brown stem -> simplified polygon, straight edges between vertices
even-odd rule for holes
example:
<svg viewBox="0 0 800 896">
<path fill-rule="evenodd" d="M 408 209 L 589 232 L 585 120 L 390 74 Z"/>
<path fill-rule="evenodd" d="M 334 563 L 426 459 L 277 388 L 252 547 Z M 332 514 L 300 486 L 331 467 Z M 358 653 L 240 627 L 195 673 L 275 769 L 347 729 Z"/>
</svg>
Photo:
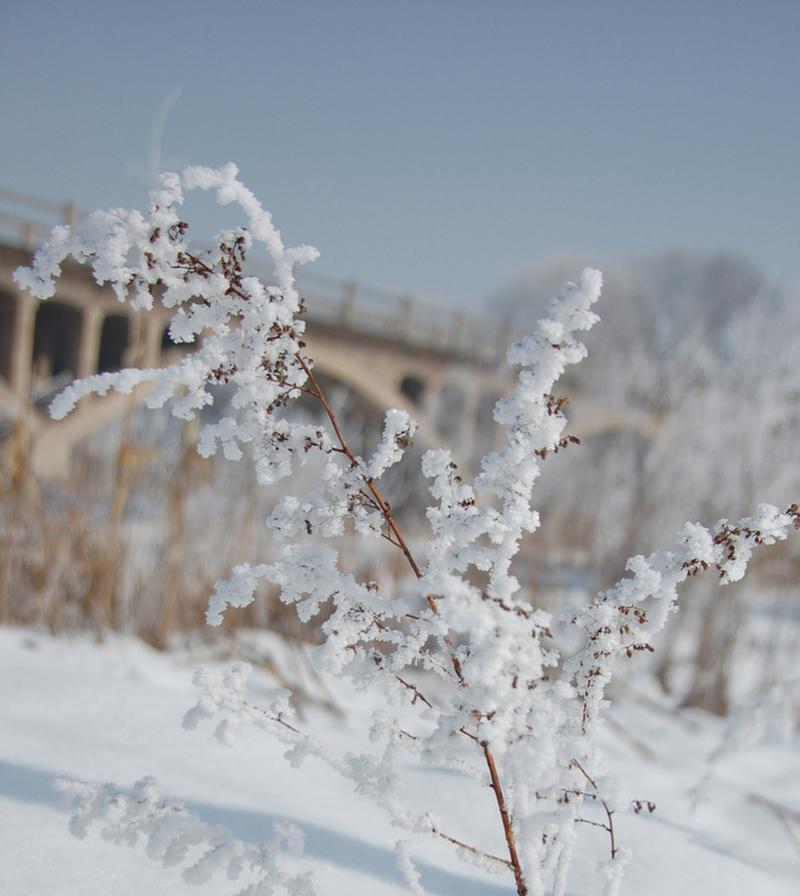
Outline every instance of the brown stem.
<svg viewBox="0 0 800 896">
<path fill-rule="evenodd" d="M 614 826 L 613 821 L 613 812 L 606 801 L 602 797 L 594 780 L 583 767 L 578 760 L 573 759 L 570 764 L 579 770 L 591 786 L 595 792 L 597 798 L 603 807 L 607 818 L 607 825 L 600 824 L 583 819 L 577 819 L 581 822 L 594 824 L 603 828 L 608 832 L 610 839 L 610 851 L 612 860 L 616 857 L 617 851 Z"/>
<path fill-rule="evenodd" d="M 511 819 L 506 803 L 495 761 L 487 743 L 483 741 L 481 745 L 489 770 L 491 781 L 491 786 L 495 794 L 514 875 L 518 896 L 527 896 L 527 888 L 517 850 Z"/>
<path fill-rule="evenodd" d="M 437 830 L 433 832 L 443 839 L 478 856 L 492 860 L 502 864 L 512 869 L 511 861 L 484 851 L 463 842 L 441 831 Z"/>
<path fill-rule="evenodd" d="M 482 740 L 480 744 L 487 764 L 501 819 L 510 860 L 509 864 L 513 872 L 518 896 L 527 896 L 527 887 L 517 849 L 514 831 L 494 758 L 486 742 Z M 388 506 L 371 476 L 364 474 L 363 479 L 386 522 L 397 544 L 418 580 L 422 578 L 422 572 L 411 552 Z M 326 414 L 338 441 L 341 449 L 354 468 L 359 467 L 358 461 L 346 442 L 334 412 L 306 359 L 298 352 L 295 357 L 308 378 Z M 451 652 L 450 659 L 459 682 L 463 687 L 464 681 L 458 658 Z M 438 605 L 433 595 L 429 594 L 426 600 L 433 613 L 438 615 Z M 445 635 L 444 642 L 451 649 L 453 645 L 449 636 Z M 465 734 L 475 740 L 473 735 Z"/>
<path fill-rule="evenodd" d="M 408 682 L 397 673 L 394 673 L 394 676 L 397 681 L 407 689 L 414 693 L 414 697 L 412 701 L 412 705 L 418 698 L 420 700 L 430 708 L 432 708 L 432 704 L 416 686 Z"/>
<path fill-rule="evenodd" d="M 610 829 L 608 825 L 603 823 L 581 817 L 576 817 L 576 823 L 582 823 L 601 828 L 603 830 L 610 832 Z"/>
<path fill-rule="evenodd" d="M 242 705 L 249 710 L 258 714 L 264 718 L 287 729 L 294 734 L 300 736 L 303 734 L 300 730 L 284 720 L 280 712 L 275 715 L 273 715 L 261 708 L 245 701 Z"/>
<path fill-rule="evenodd" d="M 388 505 L 379 491 L 372 477 L 365 474 L 362 478 L 378 508 L 384 517 L 400 549 L 403 553 L 417 578 L 422 578 L 422 573 L 400 531 Z M 358 467 L 358 461 L 347 444 L 341 431 L 337 418 L 313 372 L 299 352 L 296 357 L 301 367 L 305 372 L 315 391 L 331 424 L 342 451 L 347 457 L 353 467 Z M 428 602 L 434 612 L 438 612 L 434 597 L 428 596 Z"/>
</svg>

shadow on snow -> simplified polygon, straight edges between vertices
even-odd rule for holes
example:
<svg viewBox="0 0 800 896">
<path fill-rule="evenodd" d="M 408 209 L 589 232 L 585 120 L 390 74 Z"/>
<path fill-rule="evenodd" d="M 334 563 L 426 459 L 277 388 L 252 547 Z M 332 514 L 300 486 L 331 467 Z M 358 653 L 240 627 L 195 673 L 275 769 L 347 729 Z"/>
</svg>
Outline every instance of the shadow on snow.
<svg viewBox="0 0 800 896">
<path fill-rule="evenodd" d="M 183 801 L 188 809 L 197 814 L 206 823 L 223 826 L 239 838 L 251 842 L 259 842 L 269 834 L 274 823 L 288 820 L 304 831 L 306 854 L 334 865 L 359 871 L 404 887 L 404 881 L 395 864 L 396 858 L 393 850 L 373 845 L 357 838 L 310 822 L 251 810 L 220 806 L 194 801 Z M 53 786 L 55 779 L 68 776 L 30 766 L 0 761 L 0 795 L 22 801 L 58 807 L 58 798 Z M 415 863 L 427 891 L 447 896 L 456 893 L 460 896 L 510 896 L 514 888 L 470 878 L 423 863 Z"/>
</svg>

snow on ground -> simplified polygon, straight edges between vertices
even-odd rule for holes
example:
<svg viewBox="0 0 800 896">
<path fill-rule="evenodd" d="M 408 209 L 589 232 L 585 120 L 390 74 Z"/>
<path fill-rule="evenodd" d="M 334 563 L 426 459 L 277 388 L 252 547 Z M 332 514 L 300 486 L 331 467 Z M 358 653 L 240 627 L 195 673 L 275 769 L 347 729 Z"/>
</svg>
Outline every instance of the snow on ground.
<svg viewBox="0 0 800 896">
<path fill-rule="evenodd" d="M 222 748 L 207 730 L 184 731 L 179 721 L 196 699 L 190 676 L 199 658 L 185 653 L 160 654 L 131 639 L 115 637 L 98 646 L 86 637 L 53 639 L 27 630 L 0 629 L 0 895 L 5 896 L 167 896 L 232 894 L 236 887 L 221 879 L 201 888 L 184 884 L 177 869 L 166 870 L 146 859 L 143 849 L 113 846 L 94 833 L 81 842 L 71 837 L 51 785 L 62 775 L 127 787 L 144 775 L 155 775 L 165 793 L 185 801 L 206 821 L 225 825 L 242 838 L 258 842 L 277 820 L 292 820 L 306 832 L 306 864 L 314 869 L 325 896 L 385 896 L 407 892 L 396 866 L 394 842 L 408 838 L 427 893 L 448 896 L 512 896 L 511 877 L 490 874 L 459 861 L 446 845 L 393 830 L 379 810 L 315 760 L 296 772 L 282 757 L 282 748 L 258 730 L 244 731 L 236 747 Z M 800 811 L 800 743 L 769 742 L 721 760 L 697 798 L 697 784 L 707 777 L 706 757 L 719 745 L 724 723 L 698 713 L 674 713 L 666 704 L 627 696 L 614 704 L 607 733 L 609 767 L 622 777 L 631 796 L 656 802 L 655 814 L 617 816 L 618 839 L 634 852 L 621 893 L 654 896 L 794 896 L 800 891 L 800 856 L 783 823 L 758 798 Z M 503 850 L 491 795 L 449 771 L 408 771 L 407 790 L 410 800 L 432 801 L 454 835 L 499 853 Z M 333 696 L 348 709 L 344 717 L 320 708 L 307 710 L 305 722 L 338 750 L 365 750 L 361 738 L 371 709 L 363 697 L 336 690 Z M 609 848 L 604 831 L 584 825 L 570 890 L 571 896 L 601 894 L 603 885 L 595 870 Z M 275 683 L 262 672 L 254 676 L 255 692 Z"/>
</svg>

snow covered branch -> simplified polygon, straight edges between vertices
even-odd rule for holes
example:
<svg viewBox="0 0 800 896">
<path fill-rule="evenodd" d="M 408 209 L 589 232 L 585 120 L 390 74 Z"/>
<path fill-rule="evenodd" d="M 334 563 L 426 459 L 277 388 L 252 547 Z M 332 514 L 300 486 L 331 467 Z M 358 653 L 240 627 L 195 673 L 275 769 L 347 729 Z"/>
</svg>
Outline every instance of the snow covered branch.
<svg viewBox="0 0 800 896">
<path fill-rule="evenodd" d="M 57 786 L 72 814 L 70 829 L 75 836 L 83 838 L 94 824 L 99 825 L 102 836 L 112 842 L 133 847 L 144 839 L 147 856 L 167 868 L 183 866 L 182 876 L 187 883 L 204 884 L 219 875 L 225 875 L 229 881 L 244 883 L 235 896 L 271 896 L 282 892 L 290 896 L 318 896 L 313 877 L 308 872 L 292 873 L 282 867 L 284 857 L 301 857 L 303 852 L 303 833 L 288 822 L 274 825 L 271 834 L 260 845 L 252 845 L 236 838 L 223 828 L 205 823 L 182 804 L 162 797 L 154 778 L 146 778 L 136 782 L 129 794 L 111 785 L 95 785 L 72 781 L 59 781 Z"/>
<path fill-rule="evenodd" d="M 201 167 L 163 176 L 145 211 L 97 212 L 75 230 L 59 227 L 17 280 L 43 300 L 52 295 L 62 262 L 70 256 L 92 268 L 95 278 L 135 308 L 149 309 L 155 300 L 174 311 L 170 331 L 175 342 L 200 345 L 168 369 L 103 374 L 72 385 L 53 402 L 53 416 L 62 417 L 86 394 L 125 391 L 150 381 L 149 407 L 170 404 L 175 415 L 189 419 L 214 400 L 216 385 L 231 384 L 233 415 L 201 427 L 198 450 L 237 460 L 249 449 L 261 484 L 289 477 L 312 455 L 322 460 L 319 483 L 305 495 L 284 495 L 266 520 L 278 549 L 275 563 L 236 566 L 230 579 L 217 583 L 208 607 L 208 623 L 218 625 L 227 609 L 248 606 L 262 583 L 271 585 L 304 623 L 319 617 L 323 639 L 316 656 L 324 669 L 383 696 L 369 735 L 384 751 L 340 757 L 300 729 L 285 691 L 276 691 L 263 709 L 246 700 L 247 667 L 239 663 L 220 677 L 209 671 L 198 672 L 199 701 L 184 720 L 188 727 L 213 718 L 219 740 L 229 742 L 242 722 L 254 723 L 285 744 L 293 766 L 314 755 L 388 812 L 395 825 L 447 841 L 464 858 L 512 872 L 518 896 L 563 896 L 586 798 L 603 807 L 611 843 L 607 892 L 618 892 L 625 858 L 616 841 L 612 816 L 621 804 L 606 786 L 595 735 L 618 659 L 651 649 L 650 640 L 666 623 L 682 581 L 714 567 L 722 584 L 742 578 L 754 548 L 783 539 L 800 524 L 797 505 L 782 513 L 767 504 L 734 525 L 722 520 L 712 531 L 692 522 L 679 532 L 677 550 L 631 558 L 628 576 L 567 621 L 584 635 L 584 646 L 571 658 L 562 658 L 553 643 L 551 615 L 525 599 L 512 567 L 523 539 L 541 525 L 532 497 L 544 460 L 580 440 L 566 431 L 565 399 L 553 391 L 565 370 L 587 356 L 579 335 L 593 327 L 603 278 L 590 268 L 553 300 L 533 335 L 512 345 L 507 361 L 520 368 L 515 389 L 495 406 L 494 420 L 505 429 L 505 446 L 485 457 L 473 482 L 467 481 L 448 450 L 427 451 L 421 464 L 433 501 L 427 512 L 428 542 L 413 550 L 382 491 L 381 476 L 402 459 L 417 427 L 404 411 L 388 410 L 380 440 L 366 460 L 354 453 L 306 353 L 303 305 L 294 281 L 294 266 L 317 257 L 312 248 L 286 249 L 269 216 L 229 165 L 217 171 Z M 254 849 L 209 828 L 158 796 L 152 781 L 144 781 L 130 798 L 113 789 L 71 785 L 77 798 L 76 833 L 102 818 L 106 835 L 119 842 L 146 835 L 150 854 L 170 865 L 185 860 L 190 848 L 208 850 L 183 874 L 195 880 L 226 864 L 230 874 L 250 866 L 258 880 L 242 894 L 271 894 L 273 884 L 295 894 L 313 892 L 307 875 L 288 876 L 276 863 L 280 845 L 290 835 L 281 828 L 267 846 Z M 432 812 L 407 805 L 399 783 L 399 762 L 410 759 L 452 767 L 492 788 L 509 858 L 501 858 L 442 829 Z M 388 541 L 406 560 L 413 581 L 399 596 L 342 568 L 330 540 L 347 533 Z M 213 250 L 193 250 L 178 210 L 191 189 L 214 190 L 220 204 L 238 203 L 247 223 L 218 234 Z M 247 255 L 260 242 L 271 256 L 278 283 L 269 287 L 245 273 Z M 323 422 L 313 425 L 281 412 L 302 394 L 317 403 Z M 412 893 L 423 889 L 402 840 L 397 857 Z"/>
</svg>

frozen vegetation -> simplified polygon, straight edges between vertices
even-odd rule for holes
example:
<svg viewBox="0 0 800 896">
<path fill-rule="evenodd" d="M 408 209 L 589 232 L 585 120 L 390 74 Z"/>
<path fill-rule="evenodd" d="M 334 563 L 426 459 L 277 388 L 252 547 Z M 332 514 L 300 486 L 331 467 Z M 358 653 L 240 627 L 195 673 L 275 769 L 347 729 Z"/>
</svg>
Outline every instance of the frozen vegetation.
<svg viewBox="0 0 800 896">
<path fill-rule="evenodd" d="M 145 402 L 189 421 L 211 403 L 221 383 L 232 389 L 231 414 L 199 426 L 198 451 L 236 461 L 250 451 L 259 483 L 271 487 L 315 462 L 320 476 L 304 493 L 281 496 L 266 521 L 277 548 L 277 560 L 239 566 L 213 590 L 207 615 L 211 626 L 252 603 L 267 584 L 321 635 L 310 660 L 343 716 L 298 706 L 287 687 L 239 664 L 197 672 L 194 701 L 176 679 L 176 658 L 156 658 L 122 640 L 94 650 L 7 635 L 19 663 L 56 677 L 44 654 L 75 668 L 77 708 L 63 698 L 64 682 L 36 687 L 57 702 L 61 727 L 42 738 L 68 744 L 78 729 L 93 770 L 107 729 L 105 713 L 76 722 L 93 705 L 93 678 L 118 706 L 109 735 L 121 748 L 114 762 L 147 760 L 147 765 L 107 786 L 75 764 L 52 770 L 83 777 L 58 784 L 72 811 L 72 832 L 130 845 L 145 841 L 147 856 L 201 887 L 211 881 L 243 896 L 325 893 L 403 885 L 412 892 L 544 894 L 658 892 L 719 885 L 722 894 L 750 876 L 750 892 L 789 892 L 795 861 L 796 798 L 786 787 L 796 753 L 773 742 L 778 728 L 791 738 L 796 690 L 789 685 L 743 709 L 729 745 L 721 722 L 676 711 L 654 690 L 645 659 L 675 611 L 679 585 L 706 574 L 725 586 L 743 578 L 752 559 L 800 527 L 799 506 L 758 504 L 737 521 L 683 524 L 671 549 L 632 557 L 623 578 L 580 606 L 537 607 L 520 586 L 514 567 L 522 541 L 540 527 L 532 496 L 544 462 L 580 441 L 566 431 L 565 400 L 553 392 L 560 377 L 587 354 L 580 337 L 596 324 L 602 276 L 590 268 L 561 291 L 531 334 L 512 345 L 507 361 L 519 369 L 516 386 L 493 410 L 505 433 L 504 446 L 484 457 L 474 480 L 458 469 L 449 450 L 426 451 L 420 468 L 430 493 L 427 539 L 410 542 L 392 512 L 381 479 L 404 459 L 416 426 L 405 412 L 387 411 L 381 437 L 365 457 L 354 452 L 307 354 L 294 266 L 314 259 L 312 248 L 286 249 L 270 218 L 231 166 L 163 175 L 146 211 L 96 212 L 73 230 L 59 227 L 18 280 L 42 300 L 52 295 L 62 262 L 69 256 L 86 265 L 120 297 L 145 312 L 156 300 L 173 309 L 172 339 L 198 346 L 168 369 L 101 374 L 70 386 L 52 405 L 53 416 L 62 417 L 86 394 L 151 386 Z M 346 533 L 393 547 L 412 573 L 400 589 L 357 577 L 341 560 L 333 541 Z M 222 205 L 238 205 L 247 223 L 221 232 L 210 252 L 191 247 L 180 211 L 186 191 L 212 190 Z M 156 743 L 167 728 L 144 720 L 146 712 L 174 712 L 180 696 L 185 728 L 207 728 L 242 757 L 214 752 L 201 733 L 168 737 L 181 758 L 174 768 Z M 19 767 L 17 801 L 33 790 L 29 812 L 47 814 L 43 769 Z M 269 287 L 246 273 L 246 258 L 258 243 L 270 254 L 277 283 Z M 309 396 L 322 410 L 321 424 L 282 413 L 299 396 Z M 46 698 L 21 701 L 19 711 L 48 717 Z M 128 655 L 126 675 L 109 674 L 118 651 Z M 14 725 L 22 737 L 41 728 L 35 717 Z M 162 794 L 161 788 L 196 803 L 190 811 Z M 608 704 L 623 669 L 626 687 Z"/>
</svg>

